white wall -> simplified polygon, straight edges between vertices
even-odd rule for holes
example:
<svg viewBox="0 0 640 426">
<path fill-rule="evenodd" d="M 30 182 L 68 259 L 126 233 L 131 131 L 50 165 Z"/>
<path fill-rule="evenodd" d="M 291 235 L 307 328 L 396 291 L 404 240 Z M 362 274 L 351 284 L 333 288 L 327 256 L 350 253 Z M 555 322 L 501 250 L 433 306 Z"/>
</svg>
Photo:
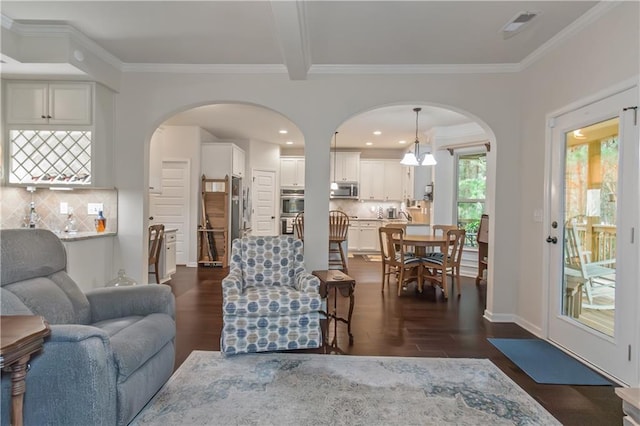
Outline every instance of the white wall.
<svg viewBox="0 0 640 426">
<path fill-rule="evenodd" d="M 575 102 L 579 101 L 637 75 L 639 71 L 640 34 L 638 28 L 639 2 L 623 2 L 598 21 L 592 24 L 575 37 L 567 41 L 523 72 L 522 81 L 523 101 L 521 105 L 522 113 L 522 148 L 519 159 L 515 159 L 521 178 L 521 193 L 527 195 L 521 199 L 520 221 L 521 225 L 518 236 L 512 239 L 509 244 L 523 253 L 519 261 L 520 279 L 517 309 L 520 322 L 532 331 L 542 334 L 546 333 L 546 292 L 545 285 L 547 277 L 543 276 L 547 244 L 544 240 L 551 230 L 542 223 L 533 220 L 533 210 L 544 208 L 544 165 L 545 159 L 546 115 Z"/>
<path fill-rule="evenodd" d="M 163 137 L 161 140 L 160 156 L 162 160 L 188 160 L 190 164 L 190 177 L 189 181 L 190 187 L 188 213 L 189 221 L 189 228 L 185 230 L 184 240 L 187 253 L 188 264 L 193 265 L 197 264 L 197 228 L 199 221 L 199 197 L 201 173 L 201 151 L 200 146 L 202 140 L 211 140 L 213 137 L 206 131 L 196 126 L 163 126 Z"/>
<path fill-rule="evenodd" d="M 118 167 L 116 183 L 121 195 L 119 216 L 132 218 L 120 226 L 118 238 L 124 266 L 138 280 L 144 266 L 143 222 L 148 210 L 145 194 L 147 186 L 148 143 L 154 129 L 169 116 L 189 108 L 218 101 L 248 102 L 270 108 L 285 115 L 299 127 L 305 137 L 307 219 L 316 224 L 306 235 L 306 261 L 309 269 L 326 269 L 328 239 L 326 222 L 329 208 L 329 156 L 331 135 L 342 122 L 359 113 L 382 105 L 425 103 L 452 109 L 466 114 L 479 121 L 490 136 L 491 148 L 489 159 L 496 167 L 489 167 L 488 210 L 490 217 L 490 260 L 487 317 L 496 320 L 512 320 L 517 317 L 535 329 L 542 326 L 543 281 L 542 226 L 531 221 L 531 210 L 543 207 L 544 121 L 546 113 L 636 73 L 638 68 L 637 3 L 624 3 L 524 72 L 496 74 L 362 75 L 313 75 L 303 81 L 290 81 L 286 75 L 233 75 L 161 73 L 123 73 L 117 109 L 116 160 Z"/>
</svg>

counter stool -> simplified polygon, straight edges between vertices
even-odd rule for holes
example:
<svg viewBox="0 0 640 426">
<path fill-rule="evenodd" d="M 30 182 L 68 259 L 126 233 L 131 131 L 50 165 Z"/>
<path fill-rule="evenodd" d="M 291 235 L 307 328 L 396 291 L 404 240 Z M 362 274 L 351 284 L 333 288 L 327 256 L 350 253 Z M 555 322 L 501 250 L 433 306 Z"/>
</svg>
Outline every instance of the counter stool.
<svg viewBox="0 0 640 426">
<path fill-rule="evenodd" d="M 347 262 L 346 256 L 343 249 L 342 244 L 347 240 L 347 236 L 349 224 L 349 219 L 348 215 L 341 211 L 336 210 L 332 210 L 329 214 L 329 267 L 334 266 L 338 266 L 344 273 L 348 273 Z"/>
</svg>

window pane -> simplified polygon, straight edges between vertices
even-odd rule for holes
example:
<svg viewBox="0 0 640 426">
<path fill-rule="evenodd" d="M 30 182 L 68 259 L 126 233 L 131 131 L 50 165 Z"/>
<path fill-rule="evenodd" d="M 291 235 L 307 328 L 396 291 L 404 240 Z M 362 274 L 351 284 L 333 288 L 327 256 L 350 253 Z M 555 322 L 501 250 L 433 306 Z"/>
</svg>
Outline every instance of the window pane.
<svg viewBox="0 0 640 426">
<path fill-rule="evenodd" d="M 479 199 L 484 200 L 486 197 L 486 154 L 482 153 L 480 154 L 460 155 L 458 162 L 458 199 Z"/>
<path fill-rule="evenodd" d="M 457 224 L 460 228 L 464 228 L 466 231 L 465 242 L 465 246 L 473 247 L 477 247 L 476 239 L 482 213 L 484 212 L 484 202 L 458 202 L 457 208 L 458 220 Z"/>
</svg>

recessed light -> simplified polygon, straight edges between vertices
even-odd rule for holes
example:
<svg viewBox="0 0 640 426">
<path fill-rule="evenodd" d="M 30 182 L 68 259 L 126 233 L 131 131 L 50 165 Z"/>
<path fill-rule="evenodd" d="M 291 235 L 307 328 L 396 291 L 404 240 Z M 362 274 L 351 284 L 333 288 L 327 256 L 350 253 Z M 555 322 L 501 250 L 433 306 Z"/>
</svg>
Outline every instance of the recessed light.
<svg viewBox="0 0 640 426">
<path fill-rule="evenodd" d="M 381 131 L 377 130 L 372 133 L 377 136 L 377 135 L 381 135 L 382 133 Z"/>
<path fill-rule="evenodd" d="M 293 141 L 286 141 L 287 146 L 288 145 L 292 145 L 293 143 Z"/>
<path fill-rule="evenodd" d="M 373 144 L 373 143 L 369 141 L 364 144 L 368 146 L 374 145 Z"/>
<path fill-rule="evenodd" d="M 283 134 L 287 134 L 288 132 L 287 130 L 283 129 L 278 131 L 280 132 L 278 133 Z"/>
<path fill-rule="evenodd" d="M 401 140 L 397 142 L 400 144 L 406 144 L 406 140 Z"/>
</svg>

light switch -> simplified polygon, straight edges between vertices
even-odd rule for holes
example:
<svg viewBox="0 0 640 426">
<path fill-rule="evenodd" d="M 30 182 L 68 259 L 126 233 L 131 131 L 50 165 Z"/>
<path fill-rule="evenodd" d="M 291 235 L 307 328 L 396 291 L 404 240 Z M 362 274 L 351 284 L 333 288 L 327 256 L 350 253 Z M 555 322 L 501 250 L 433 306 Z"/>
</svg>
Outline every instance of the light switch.
<svg viewBox="0 0 640 426">
<path fill-rule="evenodd" d="M 69 213 L 68 204 L 67 202 L 60 202 L 60 214 L 67 214 Z"/>
<path fill-rule="evenodd" d="M 100 212 L 98 211 L 103 211 L 103 203 L 88 203 L 87 208 L 87 214 L 92 215 L 96 215 Z"/>
</svg>

